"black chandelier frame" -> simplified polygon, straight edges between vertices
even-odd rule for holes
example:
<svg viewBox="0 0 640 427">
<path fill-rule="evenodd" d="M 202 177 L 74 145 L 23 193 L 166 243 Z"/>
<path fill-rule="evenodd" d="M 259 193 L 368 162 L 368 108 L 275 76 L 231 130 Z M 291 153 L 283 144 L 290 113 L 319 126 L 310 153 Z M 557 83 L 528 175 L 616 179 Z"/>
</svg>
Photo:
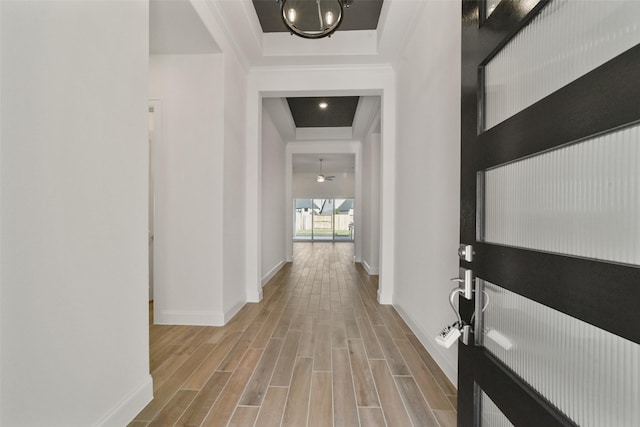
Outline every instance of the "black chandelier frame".
<svg viewBox="0 0 640 427">
<path fill-rule="evenodd" d="M 344 10 L 350 6 L 353 2 L 353 0 L 333 0 L 340 5 L 340 13 L 334 24 L 320 30 L 311 32 L 297 27 L 295 24 L 288 19 L 286 5 L 289 0 L 276 0 L 280 5 L 280 12 L 283 23 L 291 33 L 303 38 L 310 39 L 318 39 L 331 36 L 340 26 L 344 17 Z M 315 0 L 318 5 L 320 9 L 320 0 Z"/>
</svg>

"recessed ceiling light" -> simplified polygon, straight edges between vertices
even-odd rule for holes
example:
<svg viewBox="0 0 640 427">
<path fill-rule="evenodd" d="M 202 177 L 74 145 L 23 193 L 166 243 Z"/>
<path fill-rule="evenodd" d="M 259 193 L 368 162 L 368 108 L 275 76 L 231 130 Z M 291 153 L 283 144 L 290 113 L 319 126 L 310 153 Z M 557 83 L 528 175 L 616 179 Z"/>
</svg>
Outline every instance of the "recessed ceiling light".
<svg viewBox="0 0 640 427">
<path fill-rule="evenodd" d="M 328 103 L 324 102 L 320 102 L 322 103 L 319 103 L 319 107 L 322 109 L 326 109 L 328 107 Z"/>
</svg>

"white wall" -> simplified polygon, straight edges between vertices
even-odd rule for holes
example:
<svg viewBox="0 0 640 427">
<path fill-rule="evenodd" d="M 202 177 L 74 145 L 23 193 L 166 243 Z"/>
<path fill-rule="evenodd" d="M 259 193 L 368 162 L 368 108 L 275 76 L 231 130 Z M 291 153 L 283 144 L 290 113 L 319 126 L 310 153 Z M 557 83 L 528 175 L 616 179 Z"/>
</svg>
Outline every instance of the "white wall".
<svg viewBox="0 0 640 427">
<path fill-rule="evenodd" d="M 224 214 L 222 227 L 223 243 L 223 308 L 226 323 L 246 302 L 245 274 L 244 266 L 245 262 L 245 227 L 246 223 L 245 214 L 247 209 L 245 205 L 245 155 L 246 83 L 246 73 L 232 52 L 227 51 L 224 55 L 224 129 L 223 210 Z"/>
<path fill-rule="evenodd" d="M 416 30 L 406 45 L 403 64 L 397 69 L 398 95 L 398 125 L 396 203 L 398 207 L 396 214 L 396 266 L 394 303 L 425 346 L 449 377 L 455 384 L 457 368 L 457 346 L 447 350 L 435 344 L 434 338 L 442 327 L 454 321 L 455 316 L 447 301 L 449 290 L 455 286 L 448 280 L 458 274 L 459 203 L 460 83 L 460 2 L 435 1 L 426 3 Z"/>
<path fill-rule="evenodd" d="M 285 144 L 268 113 L 263 108 L 262 123 L 262 206 L 260 212 L 262 224 L 262 286 L 281 268 L 285 261 L 285 223 L 287 208 L 285 193 Z"/>
<path fill-rule="evenodd" d="M 37 2 L 1 1 L 2 76 L 1 183 L 1 274 L 2 426 L 53 426 L 126 425 L 153 396 L 148 354 L 147 231 L 147 89 L 148 5 L 144 2 L 67 2 L 50 0 Z"/>
<path fill-rule="evenodd" d="M 361 219 L 360 224 L 356 224 L 356 232 L 361 236 L 362 248 L 362 264 L 367 272 L 372 275 L 379 275 L 380 227 L 379 214 L 381 209 L 380 204 L 380 134 L 378 129 L 374 132 L 370 130 L 362 144 L 363 167 L 362 180 L 362 195 L 361 200 L 355 207 L 361 211 Z"/>
<path fill-rule="evenodd" d="M 319 183 L 317 181 L 317 173 L 301 173 L 299 172 L 292 175 L 292 194 L 294 199 L 309 198 L 355 198 L 355 172 L 349 172 L 331 173 L 327 175 L 335 175 L 336 179 Z"/>
<path fill-rule="evenodd" d="M 224 120 L 223 101 L 223 56 L 219 54 L 199 55 L 151 55 L 149 61 L 149 98 L 160 100 L 162 107 L 162 138 L 160 147 L 155 147 L 155 185 L 154 298 L 155 322 L 163 324 L 197 324 L 214 325 L 223 323 L 223 246 L 222 229 L 224 200 L 223 193 Z"/>
</svg>

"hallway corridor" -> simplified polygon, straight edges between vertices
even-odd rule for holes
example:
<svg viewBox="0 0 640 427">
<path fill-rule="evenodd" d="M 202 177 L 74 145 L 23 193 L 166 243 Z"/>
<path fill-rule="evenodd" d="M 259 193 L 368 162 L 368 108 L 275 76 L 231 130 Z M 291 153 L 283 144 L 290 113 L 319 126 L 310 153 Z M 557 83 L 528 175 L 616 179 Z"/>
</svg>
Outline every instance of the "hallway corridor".
<svg viewBox="0 0 640 427">
<path fill-rule="evenodd" d="M 295 242 L 294 247 L 294 262 L 286 265 L 264 288 L 264 299 L 258 304 L 247 304 L 225 327 L 150 326 L 150 355 L 155 397 L 129 426 L 296 426 L 418 426 L 451 427 L 456 425 L 455 389 L 392 307 L 378 305 L 376 301 L 377 277 L 371 277 L 358 265 L 353 263 L 353 243 L 307 243 Z"/>
</svg>

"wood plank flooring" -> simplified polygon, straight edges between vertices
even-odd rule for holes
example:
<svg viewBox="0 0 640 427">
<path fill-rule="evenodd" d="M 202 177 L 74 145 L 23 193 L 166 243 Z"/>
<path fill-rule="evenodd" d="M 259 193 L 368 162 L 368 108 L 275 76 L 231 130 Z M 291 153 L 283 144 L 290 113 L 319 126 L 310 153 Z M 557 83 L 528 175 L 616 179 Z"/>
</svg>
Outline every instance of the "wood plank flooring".
<svg viewBox="0 0 640 427">
<path fill-rule="evenodd" d="M 392 307 L 379 305 L 376 300 L 377 277 L 368 275 L 359 265 L 353 263 L 353 245 L 349 243 L 309 243 L 295 242 L 294 247 L 294 262 L 286 265 L 264 288 L 264 299 L 258 304 L 247 304 L 225 327 L 201 327 L 150 325 L 150 355 L 155 397 L 131 422 L 130 426 L 296 426 L 382 426 L 451 427 L 456 425 L 456 390 L 415 336 Z"/>
</svg>

